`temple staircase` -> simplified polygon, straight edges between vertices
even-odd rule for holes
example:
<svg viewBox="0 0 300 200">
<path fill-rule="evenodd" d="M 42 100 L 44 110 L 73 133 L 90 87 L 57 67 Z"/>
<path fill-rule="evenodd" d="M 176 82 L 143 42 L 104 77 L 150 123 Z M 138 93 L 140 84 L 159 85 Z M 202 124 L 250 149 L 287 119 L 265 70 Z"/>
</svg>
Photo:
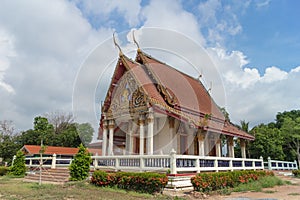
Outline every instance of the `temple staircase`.
<svg viewBox="0 0 300 200">
<path fill-rule="evenodd" d="M 65 168 L 59 168 L 55 169 L 42 169 L 42 172 L 40 177 L 40 173 L 39 169 L 35 169 L 28 172 L 24 179 L 25 182 L 39 182 L 41 177 L 41 179 L 42 183 L 46 183 L 63 184 L 69 181 L 69 177 L 70 177 L 69 173 L 69 169 Z"/>
<path fill-rule="evenodd" d="M 181 174 L 183 175 L 172 176 L 168 176 L 168 184 L 166 185 L 166 189 L 173 190 L 192 190 L 193 188 L 191 181 L 191 177 L 195 176 L 197 174 Z"/>
</svg>

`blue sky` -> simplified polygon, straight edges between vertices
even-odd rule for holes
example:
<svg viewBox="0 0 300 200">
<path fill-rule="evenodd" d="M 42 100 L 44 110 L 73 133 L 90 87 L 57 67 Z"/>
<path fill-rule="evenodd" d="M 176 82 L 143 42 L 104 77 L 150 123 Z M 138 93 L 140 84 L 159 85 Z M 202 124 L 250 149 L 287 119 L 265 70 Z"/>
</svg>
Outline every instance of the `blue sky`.
<svg viewBox="0 0 300 200">
<path fill-rule="evenodd" d="M 107 87 L 111 75 L 106 71 L 112 71 L 114 66 L 112 61 L 109 69 L 103 69 L 109 64 L 102 61 L 106 58 L 117 58 L 118 53 L 111 41 L 112 33 L 116 31 L 124 43 L 123 49 L 134 48 L 126 38 L 131 30 L 135 29 L 137 33 L 137 39 L 144 45 L 163 43 L 160 36 L 155 34 L 147 38 L 143 31 L 151 26 L 185 36 L 202 47 L 215 65 L 224 88 L 224 94 L 221 99 L 219 92 L 220 87 L 214 81 L 212 95 L 220 106 L 225 107 L 229 112 L 233 122 L 237 123 L 241 120 L 250 121 L 251 126 L 274 120 L 276 113 L 293 109 L 299 109 L 300 95 L 299 81 L 300 75 L 300 44 L 299 1 L 289 0 L 217 0 L 185 1 L 133 0 L 129 1 L 115 0 L 57 0 L 47 1 L 29 0 L 25 3 L 21 0 L 3 0 L 0 4 L 0 92 L 1 99 L 0 110 L 0 120 L 13 120 L 17 130 L 24 130 L 32 127 L 33 117 L 58 110 L 74 113 L 74 86 L 82 88 L 92 96 L 86 102 L 81 99 L 80 112 L 74 114 L 77 120 L 92 123 L 96 130 L 98 126 L 99 108 L 100 101 L 104 98 L 104 92 L 95 92 L 101 83 Z M 86 71 L 85 82 L 78 86 L 78 79 L 85 69 L 84 63 L 97 63 L 93 72 Z M 154 51 L 153 56 L 162 57 L 163 61 L 176 66 L 175 58 L 169 57 Z M 212 82 L 211 72 L 209 68 L 203 68 L 203 81 L 207 83 Z M 103 60 L 93 60 L 93 53 L 105 46 L 107 51 L 102 52 Z M 174 41 L 174 51 L 178 53 L 183 45 L 182 41 Z M 188 74 L 187 67 L 178 68 Z M 80 96 L 88 96 L 84 92 Z M 196 77 L 199 74 L 189 74 Z M 90 103 L 94 105 L 87 108 Z M 190 51 L 195 50 L 191 47 Z"/>
</svg>

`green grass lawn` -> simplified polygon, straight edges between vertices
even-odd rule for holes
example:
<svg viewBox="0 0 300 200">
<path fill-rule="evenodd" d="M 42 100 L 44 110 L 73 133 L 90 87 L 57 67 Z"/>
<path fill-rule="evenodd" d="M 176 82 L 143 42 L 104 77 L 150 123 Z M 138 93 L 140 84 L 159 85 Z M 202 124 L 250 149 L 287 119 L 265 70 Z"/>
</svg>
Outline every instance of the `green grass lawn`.
<svg viewBox="0 0 300 200">
<path fill-rule="evenodd" d="M 123 190 L 108 188 L 100 188 L 92 185 L 85 182 L 69 183 L 64 185 L 59 185 L 43 184 L 40 186 L 36 183 L 26 183 L 20 178 L 12 178 L 5 176 L 0 178 L 0 199 L 9 200 L 17 200 L 21 199 L 26 200 L 32 200 L 39 199 L 37 200 L 62 199 L 68 200 L 83 199 L 114 199 L 118 200 L 159 199 L 165 200 L 169 199 L 171 200 L 173 198 L 163 195 L 157 195 L 155 196 L 147 194 L 143 194 L 132 192 L 127 192 Z"/>
</svg>

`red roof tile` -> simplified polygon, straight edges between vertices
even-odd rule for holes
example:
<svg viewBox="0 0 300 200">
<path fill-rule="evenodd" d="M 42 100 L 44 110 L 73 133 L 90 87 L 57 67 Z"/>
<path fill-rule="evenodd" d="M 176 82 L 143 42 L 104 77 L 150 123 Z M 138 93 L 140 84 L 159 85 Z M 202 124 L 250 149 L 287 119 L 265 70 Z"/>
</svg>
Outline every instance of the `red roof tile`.
<svg viewBox="0 0 300 200">
<path fill-rule="evenodd" d="M 55 153 L 57 155 L 73 155 L 77 154 L 78 150 L 78 148 L 64 147 L 50 146 L 46 146 L 46 148 L 44 154 L 51 155 L 52 155 Z M 24 145 L 21 150 L 25 152 L 25 154 L 33 155 L 35 154 L 39 154 L 40 152 L 41 146 L 37 145 Z M 88 151 L 94 155 L 97 153 L 99 154 L 97 155 L 101 155 L 101 149 L 94 149 L 88 148 Z"/>
</svg>

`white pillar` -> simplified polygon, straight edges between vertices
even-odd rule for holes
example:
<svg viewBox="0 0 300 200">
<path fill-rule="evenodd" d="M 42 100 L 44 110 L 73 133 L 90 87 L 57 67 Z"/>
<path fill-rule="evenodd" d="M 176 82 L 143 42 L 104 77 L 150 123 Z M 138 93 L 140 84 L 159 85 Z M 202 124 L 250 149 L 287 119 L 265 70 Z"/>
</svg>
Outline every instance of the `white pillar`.
<svg viewBox="0 0 300 200">
<path fill-rule="evenodd" d="M 139 154 L 142 155 L 144 154 L 144 120 L 145 122 L 144 117 L 145 116 L 141 115 L 139 121 L 140 133 L 140 137 L 139 152 L 140 150 Z"/>
<path fill-rule="evenodd" d="M 205 156 L 205 145 L 204 147 L 205 134 L 200 132 L 202 131 L 200 130 L 199 129 L 197 134 L 198 142 L 198 148 L 199 156 Z"/>
<path fill-rule="evenodd" d="M 243 158 L 246 158 L 246 143 L 244 139 L 240 139 L 241 154 L 242 159 Z"/>
<path fill-rule="evenodd" d="M 113 155 L 113 144 L 114 128 L 114 122 L 115 121 L 111 120 L 110 119 L 108 127 L 109 129 L 109 138 L 108 151 L 108 155 Z"/>
<path fill-rule="evenodd" d="M 148 129 L 147 146 L 147 154 L 149 155 L 153 155 L 153 134 L 154 122 L 154 118 L 152 108 L 149 108 L 148 121 Z"/>
<path fill-rule="evenodd" d="M 216 155 L 217 157 L 221 157 L 221 142 L 220 138 L 217 138 L 216 145 Z"/>
<path fill-rule="evenodd" d="M 177 139 L 176 134 L 174 130 L 175 130 L 175 118 L 174 118 L 170 116 L 168 117 L 169 125 L 169 136 L 170 144 L 169 142 L 170 151 L 170 153 L 172 149 L 177 149 Z"/>
<path fill-rule="evenodd" d="M 130 120 L 129 123 L 129 133 L 128 131 L 129 135 L 129 153 L 130 155 L 133 154 L 134 150 L 133 147 L 134 149 L 134 139 L 133 132 L 134 128 L 133 124 L 133 120 Z"/>
<path fill-rule="evenodd" d="M 108 132 L 106 119 L 103 123 L 103 132 L 102 147 L 102 156 L 105 156 L 106 155 L 107 143 L 107 134 Z"/>
<path fill-rule="evenodd" d="M 234 158 L 234 143 L 233 136 L 227 136 L 227 140 L 228 150 L 228 156 Z"/>
</svg>

